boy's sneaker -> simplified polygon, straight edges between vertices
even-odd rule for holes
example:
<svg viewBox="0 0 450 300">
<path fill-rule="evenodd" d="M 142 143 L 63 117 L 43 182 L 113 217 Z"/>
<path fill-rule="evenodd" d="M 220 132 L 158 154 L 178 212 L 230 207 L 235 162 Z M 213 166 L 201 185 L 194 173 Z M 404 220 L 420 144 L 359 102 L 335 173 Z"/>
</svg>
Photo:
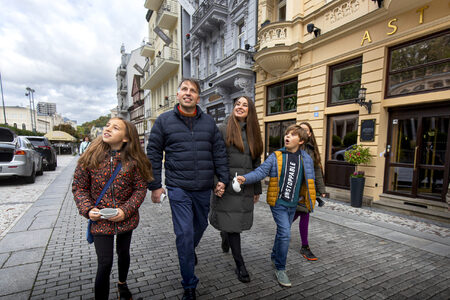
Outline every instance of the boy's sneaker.
<svg viewBox="0 0 450 300">
<path fill-rule="evenodd" d="M 291 283 L 287 275 L 285 270 L 276 270 L 275 273 L 277 279 L 279 284 L 286 287 L 291 287 Z"/>
<path fill-rule="evenodd" d="M 317 259 L 317 258 L 311 251 L 308 245 L 304 246 L 303 245 L 300 251 L 300 255 L 301 253 L 305 259 L 312 261 L 316 261 Z"/>
</svg>

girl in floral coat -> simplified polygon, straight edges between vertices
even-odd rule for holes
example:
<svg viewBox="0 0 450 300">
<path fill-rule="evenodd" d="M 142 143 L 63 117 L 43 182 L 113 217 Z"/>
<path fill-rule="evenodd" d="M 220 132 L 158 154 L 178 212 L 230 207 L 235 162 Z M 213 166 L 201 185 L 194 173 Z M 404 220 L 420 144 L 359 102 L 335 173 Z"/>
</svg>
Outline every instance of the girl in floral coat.
<svg viewBox="0 0 450 300">
<path fill-rule="evenodd" d="M 147 183 L 152 180 L 152 167 L 141 147 L 137 131 L 133 124 L 121 118 L 111 118 L 104 128 L 102 136 L 93 141 L 89 148 L 83 153 L 79 160 L 75 171 L 72 189 L 75 202 L 80 214 L 94 222 L 91 227 L 98 263 L 95 285 L 95 299 L 109 299 L 109 279 L 113 262 L 113 254 L 114 238 L 116 234 L 116 250 L 118 257 L 118 264 L 119 278 L 118 287 L 120 299 L 131 299 L 131 294 L 126 283 L 130 260 L 130 247 L 132 232 L 137 226 L 139 221 L 139 215 L 138 210 L 146 195 Z M 96 207 L 95 203 L 101 192 L 113 173 L 119 162 L 123 163 L 122 168 Z M 100 210 L 104 208 L 117 208 L 117 215 L 107 219 L 101 218 Z"/>
</svg>

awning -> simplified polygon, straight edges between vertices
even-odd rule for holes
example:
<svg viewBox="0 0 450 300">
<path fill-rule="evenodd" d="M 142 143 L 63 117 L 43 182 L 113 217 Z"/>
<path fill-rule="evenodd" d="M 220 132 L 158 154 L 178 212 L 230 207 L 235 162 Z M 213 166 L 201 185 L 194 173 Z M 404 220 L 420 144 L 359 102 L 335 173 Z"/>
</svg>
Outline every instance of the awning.
<svg viewBox="0 0 450 300">
<path fill-rule="evenodd" d="M 51 131 L 44 135 L 51 141 L 62 141 L 75 142 L 76 140 L 76 138 L 67 133 L 63 131 Z"/>
</svg>

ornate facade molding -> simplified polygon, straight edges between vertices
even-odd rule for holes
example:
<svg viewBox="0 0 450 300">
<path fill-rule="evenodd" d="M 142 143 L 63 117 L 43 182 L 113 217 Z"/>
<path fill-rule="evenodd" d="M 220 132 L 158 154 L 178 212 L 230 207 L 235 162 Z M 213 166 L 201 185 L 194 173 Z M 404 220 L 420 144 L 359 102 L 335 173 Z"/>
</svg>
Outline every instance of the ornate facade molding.
<svg viewBox="0 0 450 300">
<path fill-rule="evenodd" d="M 329 12 L 328 11 L 325 15 L 325 20 L 332 24 L 348 16 L 353 14 L 359 10 L 361 6 L 361 2 L 366 0 L 350 0 L 334 8 Z"/>
</svg>

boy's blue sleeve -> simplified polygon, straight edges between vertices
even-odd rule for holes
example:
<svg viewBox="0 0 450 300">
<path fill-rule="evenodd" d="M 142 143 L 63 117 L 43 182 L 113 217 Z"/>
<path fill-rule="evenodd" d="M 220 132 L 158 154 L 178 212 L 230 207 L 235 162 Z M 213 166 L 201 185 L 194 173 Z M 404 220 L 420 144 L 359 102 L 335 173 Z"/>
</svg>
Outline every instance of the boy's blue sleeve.
<svg viewBox="0 0 450 300">
<path fill-rule="evenodd" d="M 244 184 L 252 184 L 256 182 L 260 181 L 266 177 L 270 174 L 273 166 L 276 166 L 276 159 L 275 154 L 272 153 L 264 162 L 264 163 L 257 168 L 253 171 L 242 176 L 246 178 L 246 180 Z"/>
</svg>

